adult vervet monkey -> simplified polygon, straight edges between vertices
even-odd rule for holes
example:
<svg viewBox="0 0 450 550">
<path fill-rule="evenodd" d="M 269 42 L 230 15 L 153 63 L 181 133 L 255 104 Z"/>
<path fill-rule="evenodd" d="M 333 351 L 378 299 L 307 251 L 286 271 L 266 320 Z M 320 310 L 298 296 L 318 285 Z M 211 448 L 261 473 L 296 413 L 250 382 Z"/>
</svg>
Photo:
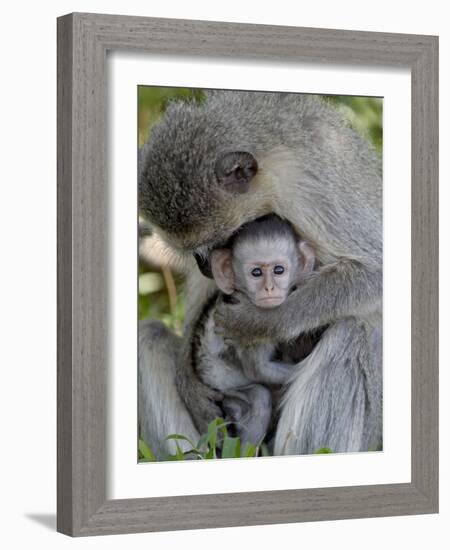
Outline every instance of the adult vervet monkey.
<svg viewBox="0 0 450 550">
<path fill-rule="evenodd" d="M 302 333 L 329 325 L 311 354 L 299 363 L 296 375 L 285 392 L 276 433 L 275 454 L 305 454 L 326 446 L 337 452 L 370 450 L 381 446 L 382 410 L 382 185 L 380 160 L 367 142 L 346 126 L 338 112 L 318 97 L 295 94 L 223 91 L 208 93 L 204 103 L 171 103 L 163 120 L 154 127 L 139 159 L 139 200 L 141 213 L 165 242 L 187 259 L 195 255 L 204 273 L 208 273 L 210 252 L 228 240 L 243 224 L 272 212 L 287 220 L 315 250 L 318 266 L 276 311 L 263 311 L 243 297 L 237 305 L 224 305 L 219 318 L 233 330 L 234 337 L 257 342 L 269 337 L 286 343 Z M 140 330 L 141 423 L 150 442 L 162 442 L 173 427 L 184 428 L 187 436 L 204 430 L 208 421 L 222 413 L 216 403 L 222 396 L 199 381 L 188 356 L 191 328 L 215 286 L 192 265 L 188 281 L 186 331 L 181 343 L 156 323 L 145 322 Z M 170 394 L 174 399 L 161 398 Z"/>
</svg>

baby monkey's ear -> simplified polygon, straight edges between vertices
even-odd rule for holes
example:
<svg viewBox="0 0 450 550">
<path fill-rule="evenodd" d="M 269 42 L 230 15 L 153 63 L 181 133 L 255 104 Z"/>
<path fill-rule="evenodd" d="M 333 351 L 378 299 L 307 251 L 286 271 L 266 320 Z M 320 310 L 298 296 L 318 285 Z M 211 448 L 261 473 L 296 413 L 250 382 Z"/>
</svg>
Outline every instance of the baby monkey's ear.
<svg viewBox="0 0 450 550">
<path fill-rule="evenodd" d="M 309 273 L 313 271 L 315 266 L 316 256 L 315 258 L 315 253 L 313 249 L 306 241 L 300 240 L 298 246 L 300 256 L 301 264 L 301 273 Z"/>
<path fill-rule="evenodd" d="M 235 280 L 231 260 L 231 251 L 228 249 L 215 249 L 211 255 L 211 267 L 213 276 L 216 283 L 220 290 L 226 294 L 232 294 L 235 289 Z"/>
</svg>

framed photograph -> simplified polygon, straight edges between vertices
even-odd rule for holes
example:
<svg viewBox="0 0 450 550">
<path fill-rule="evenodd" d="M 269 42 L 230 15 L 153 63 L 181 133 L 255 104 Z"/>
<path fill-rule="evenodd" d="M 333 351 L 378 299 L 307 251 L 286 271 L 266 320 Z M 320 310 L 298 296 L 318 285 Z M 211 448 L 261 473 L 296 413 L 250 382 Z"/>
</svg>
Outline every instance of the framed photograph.
<svg viewBox="0 0 450 550">
<path fill-rule="evenodd" d="M 74 13 L 58 19 L 58 531 L 76 536 L 432 513 L 438 512 L 438 218 L 438 37 Z"/>
</svg>

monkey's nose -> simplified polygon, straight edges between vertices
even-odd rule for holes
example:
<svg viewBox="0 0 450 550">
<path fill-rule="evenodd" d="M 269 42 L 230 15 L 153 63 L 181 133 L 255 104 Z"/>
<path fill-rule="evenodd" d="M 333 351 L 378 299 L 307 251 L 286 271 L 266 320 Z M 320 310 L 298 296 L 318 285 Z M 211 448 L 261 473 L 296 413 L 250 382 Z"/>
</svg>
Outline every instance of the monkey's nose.
<svg viewBox="0 0 450 550">
<path fill-rule="evenodd" d="M 273 283 L 271 282 L 266 282 L 265 284 L 265 288 L 266 292 L 271 293 L 273 291 L 274 287 Z"/>
<path fill-rule="evenodd" d="M 263 279 L 264 287 L 265 291 L 269 293 L 274 290 L 274 282 L 270 274 L 271 273 L 265 273 L 264 276 L 264 281 Z"/>
</svg>

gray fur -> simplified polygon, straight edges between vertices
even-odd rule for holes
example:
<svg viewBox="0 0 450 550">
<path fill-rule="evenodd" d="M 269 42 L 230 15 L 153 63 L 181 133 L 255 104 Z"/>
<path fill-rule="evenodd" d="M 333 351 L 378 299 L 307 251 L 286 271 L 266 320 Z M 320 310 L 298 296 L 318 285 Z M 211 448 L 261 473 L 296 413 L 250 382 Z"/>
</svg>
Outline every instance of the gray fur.
<svg viewBox="0 0 450 550">
<path fill-rule="evenodd" d="M 262 442 L 270 425 L 272 410 L 270 391 L 261 384 L 283 384 L 291 373 L 292 365 L 271 363 L 271 357 L 275 346 L 237 347 L 223 335 L 217 333 L 214 318 L 216 304 L 220 302 L 222 296 L 217 296 L 198 321 L 192 346 L 192 361 L 195 371 L 203 383 L 223 393 L 222 409 L 225 413 L 225 419 L 235 423 L 234 427 L 243 444 L 250 443 L 257 445 Z"/>
<path fill-rule="evenodd" d="M 265 214 L 274 213 L 288 220 L 316 252 L 319 266 L 276 311 L 265 311 L 252 306 L 244 297 L 236 305 L 224 305 L 218 317 L 236 339 L 242 338 L 251 343 L 273 338 L 285 343 L 306 331 L 330 325 L 312 355 L 300 363 L 282 403 L 276 437 L 276 452 L 298 454 L 312 451 L 317 443 L 342 451 L 368 450 L 381 444 L 381 405 L 382 383 L 381 343 L 382 273 L 382 188 L 380 160 L 368 143 L 347 126 L 335 109 L 313 96 L 276 93 L 236 92 L 213 92 L 200 104 L 172 104 L 162 121 L 154 128 L 141 156 L 139 183 L 141 212 L 164 239 L 181 253 L 196 252 L 207 258 L 211 248 L 222 244 L 242 225 Z M 207 280 L 192 272 L 188 281 L 198 289 L 188 297 L 186 334 L 177 363 L 177 388 L 199 429 L 216 413 L 215 402 L 217 395 L 199 381 L 187 359 L 187 343 L 191 338 L 191 322 L 201 309 L 211 287 Z M 249 152 L 257 162 L 258 170 L 245 193 L 232 192 L 224 187 L 213 170 L 219 157 L 232 151 Z M 181 414 L 176 405 L 167 402 L 171 416 Z M 150 401 L 158 390 L 154 389 L 143 398 Z M 148 368 L 159 368 L 156 361 Z"/>
<path fill-rule="evenodd" d="M 140 322 L 139 329 L 139 336 L 138 409 L 139 425 L 141 437 L 151 446 L 152 450 L 158 459 L 163 459 L 169 453 L 175 454 L 176 450 L 174 441 L 164 440 L 168 435 L 176 433 L 185 435 L 196 442 L 199 436 L 190 416 L 178 394 L 175 382 L 176 356 L 180 345 L 180 339 L 169 331 L 165 326 L 158 322 L 149 319 Z M 184 451 L 190 447 L 183 441 L 178 441 Z M 147 399 L 150 394 L 153 399 Z M 177 410 L 177 414 L 172 413 Z"/>
<path fill-rule="evenodd" d="M 242 388 L 237 392 L 231 392 L 225 397 L 222 405 L 227 414 L 227 417 L 237 420 L 238 429 L 237 434 L 240 438 L 241 444 L 252 443 L 256 445 L 263 441 L 271 422 L 272 410 L 272 398 L 270 390 L 261 384 L 253 384 L 246 388 Z"/>
<path fill-rule="evenodd" d="M 219 330 L 216 323 L 216 312 L 223 300 L 234 301 L 236 293 L 243 293 L 251 297 L 253 284 L 258 285 L 251 300 L 256 306 L 261 295 L 270 296 L 265 286 L 272 284 L 280 300 L 285 300 L 289 292 L 314 267 L 314 251 L 308 247 L 309 262 L 304 258 L 299 245 L 307 245 L 295 233 L 291 226 L 274 215 L 269 215 L 245 225 L 228 241 L 226 250 L 218 250 L 214 252 L 211 264 L 217 286 L 228 294 L 218 294 L 208 301 L 194 329 L 191 351 L 191 361 L 194 369 L 201 381 L 224 394 L 222 408 L 227 414 L 226 419 L 236 423 L 236 433 L 244 444 L 248 442 L 257 445 L 262 442 L 270 425 L 272 415 L 271 392 L 262 385 L 276 386 L 283 385 L 292 374 L 293 362 L 275 361 L 276 341 L 261 342 L 254 345 L 228 338 L 226 326 Z M 272 276 L 273 258 L 286 268 L 279 278 L 265 279 Z M 248 271 L 254 267 L 255 263 L 267 271 L 265 275 L 255 279 Z"/>
<path fill-rule="evenodd" d="M 275 440 L 274 454 L 297 454 L 300 447 L 302 453 L 312 453 L 323 447 L 331 448 L 334 452 L 374 450 L 380 447 L 382 418 L 381 401 L 381 373 L 378 363 L 381 359 L 381 348 L 377 348 L 372 355 L 367 354 L 371 329 L 366 323 L 350 318 L 332 324 L 324 334 L 312 353 L 301 362 L 281 402 L 281 413 Z"/>
</svg>

